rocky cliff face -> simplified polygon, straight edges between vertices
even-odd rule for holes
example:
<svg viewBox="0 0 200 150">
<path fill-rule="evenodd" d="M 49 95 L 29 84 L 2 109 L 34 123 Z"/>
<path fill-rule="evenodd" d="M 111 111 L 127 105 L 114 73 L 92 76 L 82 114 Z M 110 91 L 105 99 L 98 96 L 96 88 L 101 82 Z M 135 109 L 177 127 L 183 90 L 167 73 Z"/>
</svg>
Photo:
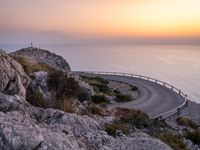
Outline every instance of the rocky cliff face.
<svg viewBox="0 0 200 150">
<path fill-rule="evenodd" d="M 66 60 L 62 57 L 55 54 L 46 50 L 45 50 L 38 48 L 28 47 L 30 48 L 25 48 L 17 51 L 13 53 L 10 54 L 14 55 L 18 55 L 28 57 L 28 58 L 38 62 L 41 62 L 46 64 L 58 70 L 61 70 L 67 72 L 71 70 L 69 65 Z"/>
<path fill-rule="evenodd" d="M 26 86 L 30 80 L 24 72 L 20 64 L 19 64 L 10 57 L 3 51 L 0 51 L 0 127 L 0 149 L 7 150 L 57 150 L 113 150 L 124 150 L 141 149 L 148 150 L 152 149 L 157 150 L 171 150 L 171 148 L 159 140 L 151 137 L 141 132 L 137 133 L 131 137 L 123 136 L 118 138 L 114 138 L 108 135 L 104 130 L 102 122 L 97 119 L 96 120 L 90 117 L 67 113 L 54 109 L 43 109 L 35 107 L 28 103 L 25 98 Z M 39 88 L 43 91 L 45 91 L 46 83 L 43 78 L 46 74 L 44 72 L 36 73 L 37 81 L 41 80 L 38 87 L 36 80 L 33 85 L 33 88 Z"/>
<path fill-rule="evenodd" d="M 25 73 L 23 69 L 20 64 L 15 61 L 15 60 L 10 57 L 2 50 L 0 50 L 0 92 L 10 95 L 14 95 L 15 94 L 19 95 L 23 97 L 25 97 L 26 93 L 26 91 L 25 89 L 28 84 L 29 80 L 28 76 Z"/>
<path fill-rule="evenodd" d="M 140 132 L 132 137 L 126 137 L 114 138 L 107 135 L 100 123 L 89 117 L 85 116 L 81 116 L 74 114 L 65 113 L 61 111 L 53 109 L 46 109 L 46 110 L 38 108 L 32 106 L 22 98 L 18 96 L 10 96 L 0 93 L 0 149 L 11 150 L 19 150 L 23 149 L 30 150 L 34 149 L 37 150 L 77 150 L 113 150 L 128 150 L 137 149 L 151 150 L 149 149 L 158 150 L 171 150 L 171 148 L 159 140 L 152 138 L 145 134 Z"/>
</svg>

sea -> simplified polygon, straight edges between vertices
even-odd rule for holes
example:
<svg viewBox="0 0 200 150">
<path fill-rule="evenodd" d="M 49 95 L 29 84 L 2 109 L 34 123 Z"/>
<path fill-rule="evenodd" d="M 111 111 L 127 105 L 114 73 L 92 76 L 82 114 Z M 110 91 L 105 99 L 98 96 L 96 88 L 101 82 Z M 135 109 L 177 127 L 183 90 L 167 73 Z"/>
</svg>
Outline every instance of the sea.
<svg viewBox="0 0 200 150">
<path fill-rule="evenodd" d="M 200 46 L 194 45 L 156 45 L 122 44 L 104 44 L 94 45 L 87 44 L 83 45 L 73 44 L 75 45 L 63 44 L 39 44 L 34 46 L 46 49 L 64 57 L 70 65 L 73 71 L 106 71 L 117 72 L 130 73 L 148 76 L 161 80 L 173 85 L 181 90 L 188 95 L 189 100 L 200 103 Z M 5 50 L 7 52 L 12 52 L 20 49 L 29 46 L 28 44 L 0 44 L 0 48 Z"/>
</svg>

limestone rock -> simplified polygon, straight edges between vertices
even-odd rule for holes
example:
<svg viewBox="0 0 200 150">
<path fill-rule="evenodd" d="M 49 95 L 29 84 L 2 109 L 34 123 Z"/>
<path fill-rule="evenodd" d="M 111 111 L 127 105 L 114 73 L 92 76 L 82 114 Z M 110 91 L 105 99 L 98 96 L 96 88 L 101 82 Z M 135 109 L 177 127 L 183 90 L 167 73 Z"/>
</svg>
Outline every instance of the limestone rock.
<svg viewBox="0 0 200 150">
<path fill-rule="evenodd" d="M 46 50 L 45 50 L 38 48 L 32 47 L 28 47 L 30 48 L 25 48 L 12 53 L 10 54 L 14 55 L 18 55 L 28 57 L 28 58 L 38 62 L 41 62 L 46 64 L 55 69 L 60 70 L 67 72 L 71 70 L 69 65 L 66 60 L 62 57 L 55 54 Z"/>
<path fill-rule="evenodd" d="M 101 119 L 94 119 L 90 117 L 67 113 L 54 109 L 43 109 L 35 107 L 28 103 L 25 98 L 26 91 L 25 88 L 29 85 L 34 89 L 46 94 L 48 91 L 46 80 L 47 76 L 46 72 L 37 72 L 33 74 L 35 78 L 30 83 L 29 79 L 22 69 L 21 65 L 8 56 L 4 51 L 0 51 L 0 125 L 0 149 L 7 150 L 84 150 L 123 150 L 125 149 L 130 150 L 134 149 L 139 150 L 139 149 L 148 150 L 152 149 L 157 150 L 171 150 L 171 148 L 159 140 L 150 137 L 142 132 L 132 137 L 123 136 L 119 138 L 115 138 L 108 135 L 104 130 L 102 122 L 105 121 L 98 121 Z M 65 62 L 59 57 L 42 50 L 35 49 L 33 54 L 31 48 L 15 52 L 27 56 L 34 59 L 43 60 L 48 64 L 60 69 L 67 71 L 70 69 Z M 84 85 L 85 88 L 90 90 L 90 87 L 85 87 L 88 85 Z"/>
<path fill-rule="evenodd" d="M 62 111 L 53 109 L 46 109 L 46 110 L 38 108 L 32 106 L 26 101 L 22 98 L 18 96 L 12 96 L 1 94 L 0 97 L 0 146 L 2 149 L 17 150 L 25 149 L 29 150 L 34 149 L 40 150 L 49 149 L 64 150 L 62 149 L 69 150 L 73 149 L 80 150 L 98 150 L 100 149 L 105 150 L 120 149 L 118 150 L 129 149 L 156 149 L 171 150 L 171 148 L 159 140 L 150 137 L 139 132 L 135 137 L 124 137 L 116 139 L 108 135 L 103 129 L 99 122 L 87 116 L 82 116 L 74 114 L 66 113 Z"/>
<path fill-rule="evenodd" d="M 21 65 L 15 61 L 15 60 L 10 57 L 2 50 L 0 50 L 0 92 L 10 95 L 17 94 L 23 97 L 27 96 L 26 95 L 26 91 L 25 89 L 28 85 L 30 80 L 29 79 L 25 73 Z"/>
</svg>

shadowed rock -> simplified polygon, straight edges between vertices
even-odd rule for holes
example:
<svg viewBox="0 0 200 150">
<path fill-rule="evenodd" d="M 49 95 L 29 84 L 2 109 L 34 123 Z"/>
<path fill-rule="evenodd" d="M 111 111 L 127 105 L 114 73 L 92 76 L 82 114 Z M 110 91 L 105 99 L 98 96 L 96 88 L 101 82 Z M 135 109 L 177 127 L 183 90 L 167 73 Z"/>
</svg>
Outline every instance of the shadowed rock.
<svg viewBox="0 0 200 150">
<path fill-rule="evenodd" d="M 15 61 L 15 60 L 10 57 L 2 50 L 0 50 L 0 92 L 10 95 L 14 95 L 15 94 L 25 97 L 26 93 L 25 87 L 26 89 L 27 85 L 28 87 L 29 79 L 25 73 L 21 65 Z"/>
</svg>

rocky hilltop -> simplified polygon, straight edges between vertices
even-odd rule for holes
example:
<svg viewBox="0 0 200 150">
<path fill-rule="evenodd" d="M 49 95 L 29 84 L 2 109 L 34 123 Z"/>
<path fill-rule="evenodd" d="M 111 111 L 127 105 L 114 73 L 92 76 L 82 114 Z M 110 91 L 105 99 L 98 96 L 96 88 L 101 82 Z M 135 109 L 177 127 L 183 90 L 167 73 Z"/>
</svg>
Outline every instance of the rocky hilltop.
<svg viewBox="0 0 200 150">
<path fill-rule="evenodd" d="M 64 58 L 53 53 L 43 49 L 32 47 L 27 47 L 29 48 L 24 48 L 13 53 L 10 54 L 14 55 L 18 55 L 28 57 L 28 58 L 33 60 L 36 61 L 44 63 L 54 68 L 54 69 L 58 69 L 64 71 L 69 71 L 71 70 L 69 65 L 65 59 Z"/>
</svg>

